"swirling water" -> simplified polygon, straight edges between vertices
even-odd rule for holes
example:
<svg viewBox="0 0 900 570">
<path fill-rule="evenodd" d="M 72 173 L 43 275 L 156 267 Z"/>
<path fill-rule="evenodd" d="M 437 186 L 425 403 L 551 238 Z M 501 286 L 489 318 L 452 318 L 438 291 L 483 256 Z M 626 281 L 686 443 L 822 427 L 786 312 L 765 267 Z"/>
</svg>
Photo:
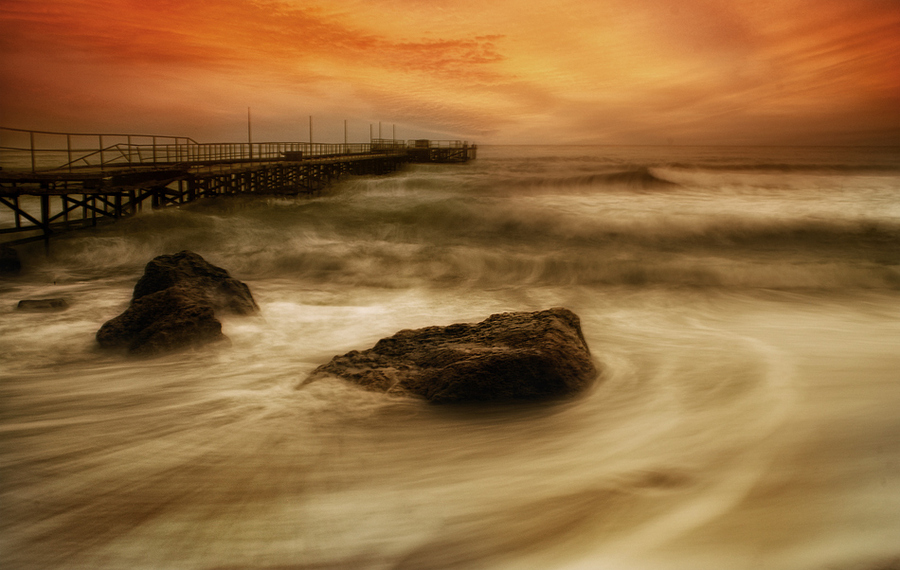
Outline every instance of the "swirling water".
<svg viewBox="0 0 900 570">
<path fill-rule="evenodd" d="M 390 176 L 345 179 L 317 197 L 219 199 L 152 213 L 56 239 L 47 258 L 40 247 L 22 249 L 27 270 L 0 285 L 0 565 L 4 568 L 281 569 L 884 569 L 900 566 L 900 162 L 896 149 L 492 147 L 468 165 L 419 165 Z M 577 313 L 602 376 L 588 392 L 569 401 L 506 407 L 445 407 L 368 392 L 334 379 L 298 387 L 307 373 L 336 354 L 364 348 L 402 328 L 481 320 L 494 312 L 565 306 Z M 191 248 L 248 284 L 262 309 L 258 317 L 223 319 L 230 344 L 140 361 L 98 351 L 92 337 L 101 324 L 122 311 L 147 260 Z M 60 313 L 24 313 L 13 309 L 20 298 L 65 297 L 72 306 Z"/>
</svg>

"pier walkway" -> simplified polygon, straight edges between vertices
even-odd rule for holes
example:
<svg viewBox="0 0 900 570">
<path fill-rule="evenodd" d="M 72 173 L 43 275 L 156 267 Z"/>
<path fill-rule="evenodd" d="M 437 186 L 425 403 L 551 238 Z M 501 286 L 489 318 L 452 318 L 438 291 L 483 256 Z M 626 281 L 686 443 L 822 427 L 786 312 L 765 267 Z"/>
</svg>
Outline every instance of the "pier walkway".
<svg viewBox="0 0 900 570">
<path fill-rule="evenodd" d="M 0 128 L 0 244 L 8 246 L 50 238 L 54 233 L 96 225 L 100 222 L 137 214 L 148 204 L 153 208 L 176 206 L 202 198 L 235 194 L 288 195 L 315 193 L 343 175 L 374 175 L 392 173 L 406 163 L 462 163 L 476 158 L 477 146 L 463 141 L 373 139 L 370 143 L 345 144 L 285 142 L 237 143 L 199 143 L 187 137 L 109 134 L 79 134 Z"/>
</svg>

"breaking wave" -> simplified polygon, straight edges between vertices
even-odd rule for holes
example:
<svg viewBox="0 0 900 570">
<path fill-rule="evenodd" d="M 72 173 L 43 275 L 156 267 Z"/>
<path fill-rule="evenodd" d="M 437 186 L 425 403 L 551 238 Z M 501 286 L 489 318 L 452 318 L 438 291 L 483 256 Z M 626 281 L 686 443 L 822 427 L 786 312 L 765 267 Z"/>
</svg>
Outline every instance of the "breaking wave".
<svg viewBox="0 0 900 570">
<path fill-rule="evenodd" d="M 655 174 L 652 168 L 646 167 L 635 167 L 629 169 L 606 172 L 586 173 L 573 176 L 524 176 L 498 181 L 497 188 L 504 188 L 510 191 L 528 191 L 536 189 L 544 190 L 550 188 L 585 189 L 616 189 L 647 190 L 672 188 L 680 185 Z"/>
</svg>

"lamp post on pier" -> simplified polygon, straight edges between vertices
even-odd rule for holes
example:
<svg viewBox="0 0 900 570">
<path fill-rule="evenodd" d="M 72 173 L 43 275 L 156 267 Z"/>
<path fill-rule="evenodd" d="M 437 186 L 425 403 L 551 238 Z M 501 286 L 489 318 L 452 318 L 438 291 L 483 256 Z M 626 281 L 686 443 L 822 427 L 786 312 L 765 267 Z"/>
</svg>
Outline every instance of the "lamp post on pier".
<svg viewBox="0 0 900 570">
<path fill-rule="evenodd" d="M 251 161 L 253 158 L 253 148 L 252 137 L 251 114 L 251 109 L 252 108 L 248 107 L 247 112 L 247 121 L 248 135 L 249 153 L 249 157 Z"/>
</svg>

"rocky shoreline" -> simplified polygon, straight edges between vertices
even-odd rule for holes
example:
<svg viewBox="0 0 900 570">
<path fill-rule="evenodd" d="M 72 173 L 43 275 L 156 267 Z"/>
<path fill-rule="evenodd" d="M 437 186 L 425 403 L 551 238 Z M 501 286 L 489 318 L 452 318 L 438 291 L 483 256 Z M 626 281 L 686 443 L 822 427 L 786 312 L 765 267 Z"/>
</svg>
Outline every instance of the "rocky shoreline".
<svg viewBox="0 0 900 570">
<path fill-rule="evenodd" d="M 500 313 L 474 324 L 463 323 L 401 331 L 378 342 L 373 348 L 340 355 L 314 370 L 299 386 L 327 377 L 338 377 L 375 391 L 424 399 L 436 403 L 463 402 L 500 402 L 557 398 L 578 393 L 587 387 L 598 375 L 576 314 L 563 307 L 539 311 Z M 95 336 L 103 349 L 123 350 L 132 355 L 150 356 L 227 340 L 216 314 L 252 315 L 260 311 L 247 285 L 231 277 L 226 270 L 209 263 L 196 253 L 184 251 L 158 257 L 149 262 L 136 285 L 130 305 L 122 314 L 104 323 Z"/>
</svg>

